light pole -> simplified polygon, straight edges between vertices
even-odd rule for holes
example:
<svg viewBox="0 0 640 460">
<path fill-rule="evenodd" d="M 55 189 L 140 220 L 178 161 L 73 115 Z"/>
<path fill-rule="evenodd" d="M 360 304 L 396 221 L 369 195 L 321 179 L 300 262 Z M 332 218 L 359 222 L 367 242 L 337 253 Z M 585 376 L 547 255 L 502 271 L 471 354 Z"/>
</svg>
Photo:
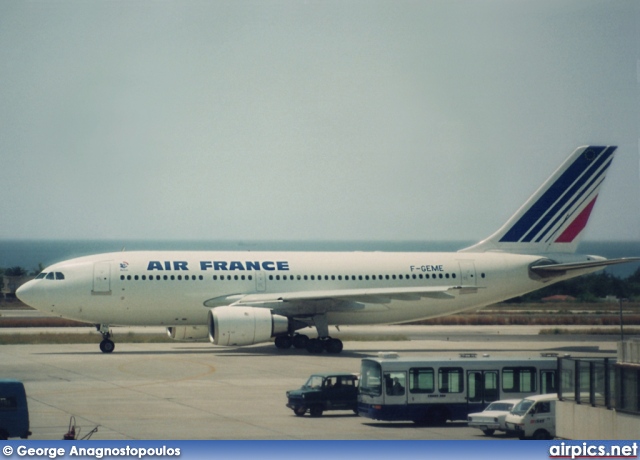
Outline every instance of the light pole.
<svg viewBox="0 0 640 460">
<path fill-rule="evenodd" d="M 622 306 L 623 302 L 627 300 L 623 298 L 619 298 L 619 307 L 620 327 L 620 339 L 621 343 L 624 339 L 623 326 L 623 311 Z"/>
</svg>

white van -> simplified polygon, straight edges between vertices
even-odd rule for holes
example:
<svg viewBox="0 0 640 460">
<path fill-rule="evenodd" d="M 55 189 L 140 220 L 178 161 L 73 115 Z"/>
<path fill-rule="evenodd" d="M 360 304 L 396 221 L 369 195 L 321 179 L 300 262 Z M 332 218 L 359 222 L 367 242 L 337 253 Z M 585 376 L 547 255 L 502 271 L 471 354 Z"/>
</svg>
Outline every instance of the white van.
<svg viewBox="0 0 640 460">
<path fill-rule="evenodd" d="M 556 429 L 556 405 L 558 398 L 556 394 L 533 395 L 522 399 L 511 411 L 506 417 L 505 422 L 507 431 L 514 433 L 521 439 L 531 438 L 532 439 L 551 439 L 555 437 Z"/>
</svg>

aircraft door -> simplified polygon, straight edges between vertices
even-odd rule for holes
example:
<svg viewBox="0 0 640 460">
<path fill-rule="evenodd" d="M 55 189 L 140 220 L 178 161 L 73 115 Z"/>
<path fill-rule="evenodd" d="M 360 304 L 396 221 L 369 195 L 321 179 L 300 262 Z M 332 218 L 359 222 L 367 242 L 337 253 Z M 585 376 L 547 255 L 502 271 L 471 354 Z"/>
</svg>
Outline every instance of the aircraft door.
<svg viewBox="0 0 640 460">
<path fill-rule="evenodd" d="M 256 278 L 256 291 L 260 292 L 264 292 L 266 289 L 266 281 L 265 272 L 260 270 L 255 272 Z"/>
<path fill-rule="evenodd" d="M 104 261 L 102 262 L 96 262 L 94 265 L 94 271 L 92 291 L 93 295 L 111 295 L 110 279 L 110 275 L 111 261 Z"/>
<path fill-rule="evenodd" d="M 461 281 L 463 285 L 468 286 L 477 286 L 476 273 L 474 261 L 470 260 L 458 260 L 461 274 Z"/>
</svg>

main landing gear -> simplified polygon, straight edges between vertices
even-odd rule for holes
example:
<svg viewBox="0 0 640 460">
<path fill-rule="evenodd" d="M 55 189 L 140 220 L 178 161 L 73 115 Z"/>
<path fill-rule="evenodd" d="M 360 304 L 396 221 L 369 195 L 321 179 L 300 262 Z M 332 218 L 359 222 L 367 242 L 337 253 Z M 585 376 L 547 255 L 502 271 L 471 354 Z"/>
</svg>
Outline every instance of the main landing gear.
<svg viewBox="0 0 640 460">
<path fill-rule="evenodd" d="M 109 325 L 101 324 L 96 325 L 96 330 L 102 334 L 103 339 L 100 345 L 100 350 L 104 353 L 111 353 L 115 348 L 114 341 L 110 340 L 111 334 L 109 329 Z"/>
<path fill-rule="evenodd" d="M 296 335 L 277 336 L 275 339 L 275 344 L 278 349 L 287 349 L 293 346 L 295 348 L 306 348 L 309 353 L 318 354 L 326 350 L 329 353 L 340 353 L 343 348 L 342 340 L 329 337 L 315 338 L 311 339 L 307 336 L 302 334 L 294 334 Z"/>
<path fill-rule="evenodd" d="M 316 354 L 321 353 L 326 350 L 329 353 L 339 354 L 343 349 L 343 344 L 341 340 L 329 337 L 328 324 L 326 314 L 313 316 L 313 321 L 318 333 L 318 338 L 311 339 L 307 336 L 302 334 L 291 334 L 276 337 L 275 342 L 276 347 L 282 349 L 290 348 L 292 345 L 296 348 L 306 348 L 309 353 Z"/>
</svg>

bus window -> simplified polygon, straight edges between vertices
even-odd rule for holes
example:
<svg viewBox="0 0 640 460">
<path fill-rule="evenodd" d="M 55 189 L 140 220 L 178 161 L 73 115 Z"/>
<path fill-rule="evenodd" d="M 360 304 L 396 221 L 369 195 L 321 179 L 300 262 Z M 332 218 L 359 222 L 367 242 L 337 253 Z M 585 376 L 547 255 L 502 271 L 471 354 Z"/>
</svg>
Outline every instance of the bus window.
<svg viewBox="0 0 640 460">
<path fill-rule="evenodd" d="M 405 380 L 405 372 L 386 372 L 384 375 L 385 382 L 386 394 L 392 396 L 400 396 L 405 394 L 406 383 Z"/>
<path fill-rule="evenodd" d="M 485 384 L 484 393 L 485 391 L 484 398 L 485 402 L 493 402 L 499 399 L 498 371 L 491 371 L 485 372 L 484 379 L 484 386 Z"/>
<path fill-rule="evenodd" d="M 536 391 L 536 369 L 533 367 L 505 367 L 502 372 L 503 386 L 503 392 L 522 393 L 532 393 Z"/>
<path fill-rule="evenodd" d="M 541 394 L 557 393 L 558 387 L 557 389 L 556 371 L 550 370 L 541 370 Z"/>
<path fill-rule="evenodd" d="M 378 363 L 366 360 L 363 360 L 361 370 L 361 379 L 359 389 L 359 393 L 375 396 L 381 395 L 381 368 Z"/>
<path fill-rule="evenodd" d="M 14 397 L 9 396 L 5 397 L 0 397 L 0 411 L 17 411 L 17 399 Z"/>
<path fill-rule="evenodd" d="M 410 371 L 410 376 L 409 389 L 411 393 L 433 393 L 435 389 L 434 378 L 434 372 L 433 368 L 412 368 Z"/>
<path fill-rule="evenodd" d="M 464 390 L 463 373 L 463 368 L 440 368 L 438 371 L 438 388 L 440 393 L 459 393 Z"/>
</svg>

